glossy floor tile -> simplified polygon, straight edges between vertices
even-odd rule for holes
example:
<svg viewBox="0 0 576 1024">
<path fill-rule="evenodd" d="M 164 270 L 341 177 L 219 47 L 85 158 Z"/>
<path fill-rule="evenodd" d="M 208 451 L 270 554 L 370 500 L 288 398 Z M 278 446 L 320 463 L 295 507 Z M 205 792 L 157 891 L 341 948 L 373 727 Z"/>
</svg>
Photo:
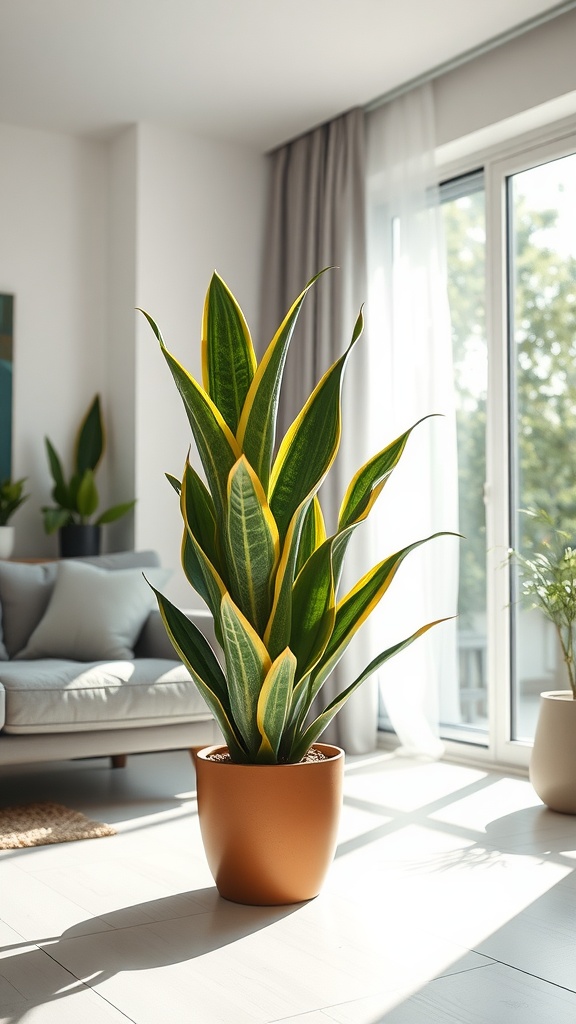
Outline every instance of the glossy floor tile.
<svg viewBox="0 0 576 1024">
<path fill-rule="evenodd" d="M 454 764 L 412 761 L 385 753 L 348 759 L 339 847 L 321 895 L 306 904 L 276 908 L 244 907 L 220 899 L 205 862 L 197 818 L 193 768 L 187 752 L 130 756 L 126 769 L 112 771 L 105 758 L 2 770 L 0 805 L 54 799 L 116 826 L 116 837 L 0 853 L 0 1024 L 92 1024 L 126 1022 L 137 1024 L 438 1024 L 554 1024 L 576 1019 L 576 819 L 545 810 L 526 779 Z"/>
</svg>

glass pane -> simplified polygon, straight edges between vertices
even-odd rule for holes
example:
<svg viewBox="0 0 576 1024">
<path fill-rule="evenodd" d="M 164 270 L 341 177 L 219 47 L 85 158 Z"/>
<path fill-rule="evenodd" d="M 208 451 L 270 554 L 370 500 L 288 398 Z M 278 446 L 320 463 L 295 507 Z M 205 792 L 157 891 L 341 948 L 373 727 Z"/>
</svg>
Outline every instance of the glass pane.
<svg viewBox="0 0 576 1024">
<path fill-rule="evenodd" d="M 576 154 L 529 169 L 508 179 L 510 275 L 512 415 L 511 489 L 512 545 L 527 558 L 541 550 L 548 531 L 539 522 L 519 510 L 543 509 L 568 533 L 566 544 L 576 543 Z M 540 691 L 568 688 L 568 682 L 553 624 L 521 597 L 521 587 L 516 576 L 512 584 L 512 654 L 513 660 L 512 739 L 529 740 L 533 739 Z"/>
<path fill-rule="evenodd" d="M 459 680 L 458 707 L 452 707 L 452 714 L 443 707 L 442 734 L 446 737 L 460 737 L 486 743 L 488 723 L 486 664 L 487 601 L 486 596 L 486 532 L 484 494 L 486 463 L 487 348 L 485 330 L 485 199 L 481 175 L 461 180 L 459 189 L 453 181 L 441 193 L 446 242 L 448 291 L 451 316 L 456 400 L 459 482 L 459 528 L 465 539 L 460 548 L 458 626 Z"/>
</svg>

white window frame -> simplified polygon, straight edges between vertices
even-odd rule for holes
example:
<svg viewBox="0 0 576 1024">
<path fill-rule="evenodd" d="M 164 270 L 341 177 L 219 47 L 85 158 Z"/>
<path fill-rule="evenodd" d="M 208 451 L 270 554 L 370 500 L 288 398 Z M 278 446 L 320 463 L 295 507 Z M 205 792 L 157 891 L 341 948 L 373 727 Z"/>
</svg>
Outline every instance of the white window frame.
<svg viewBox="0 0 576 1024">
<path fill-rule="evenodd" d="M 507 262 L 507 181 L 510 176 L 535 166 L 576 152 L 576 117 L 572 117 L 507 140 L 489 149 L 469 151 L 465 157 L 449 163 L 437 162 L 438 180 L 445 180 L 472 172 L 480 167 L 484 169 L 486 219 L 486 327 L 488 347 L 487 460 L 487 478 L 485 487 L 488 585 L 487 604 L 488 646 L 487 657 L 489 720 L 487 746 L 482 746 L 469 742 L 445 741 L 447 755 L 462 760 L 527 770 L 532 746 L 529 742 L 510 739 L 511 729 L 510 580 L 507 558 L 510 530 L 509 485 L 509 460 L 510 434 L 508 393 L 509 389 Z"/>
</svg>

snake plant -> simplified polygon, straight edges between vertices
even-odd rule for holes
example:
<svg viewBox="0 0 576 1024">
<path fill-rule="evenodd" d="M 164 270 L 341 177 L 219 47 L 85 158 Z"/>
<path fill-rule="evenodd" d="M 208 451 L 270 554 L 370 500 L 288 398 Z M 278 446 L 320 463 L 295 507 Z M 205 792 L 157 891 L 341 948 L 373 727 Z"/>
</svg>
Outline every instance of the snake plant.
<svg viewBox="0 0 576 1024">
<path fill-rule="evenodd" d="M 341 438 L 341 387 L 346 364 L 363 330 L 361 311 L 348 348 L 324 375 L 277 446 L 275 435 L 279 391 L 288 347 L 306 293 L 318 278 L 312 280 L 292 305 L 258 364 L 245 316 L 224 281 L 214 273 L 206 295 L 202 329 L 202 387 L 169 351 L 154 320 L 142 309 L 155 334 L 186 409 L 206 483 L 187 459 L 181 479 L 166 474 L 179 496 L 183 521 L 182 566 L 188 581 L 206 603 L 214 619 L 215 634 L 223 652 L 222 665 L 201 631 L 161 593 L 155 591 L 167 634 L 219 724 L 234 763 L 291 763 L 300 761 L 350 696 L 376 669 L 436 624 L 432 621 L 374 658 L 363 672 L 314 717 L 310 713 L 313 702 L 353 637 L 386 591 L 405 556 L 432 537 L 412 543 L 379 562 L 348 593 L 338 596 L 345 552 L 352 534 L 368 515 L 405 448 L 414 424 L 357 470 L 344 496 L 335 533 L 327 535 L 318 491 L 336 456 Z"/>
</svg>

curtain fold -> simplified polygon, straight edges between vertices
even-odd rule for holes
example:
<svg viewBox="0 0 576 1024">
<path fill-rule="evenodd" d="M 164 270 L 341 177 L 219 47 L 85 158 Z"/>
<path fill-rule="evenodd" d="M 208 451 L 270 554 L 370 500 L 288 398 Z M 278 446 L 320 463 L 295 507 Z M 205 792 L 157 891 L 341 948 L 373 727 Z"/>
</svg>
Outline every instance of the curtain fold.
<svg viewBox="0 0 576 1024">
<path fill-rule="evenodd" d="M 265 345 L 296 297 L 314 275 L 327 266 L 335 268 L 325 273 L 306 298 L 286 363 L 278 416 L 279 433 L 284 434 L 324 372 L 341 355 L 349 343 L 359 311 L 366 298 L 365 112 L 355 109 L 271 153 L 270 192 L 265 249 L 261 318 Z M 329 534 L 335 530 L 339 506 L 351 477 L 371 453 L 366 405 L 369 358 L 367 344 L 360 340 L 348 364 L 343 389 L 343 444 L 320 494 Z M 377 732 L 377 688 L 375 679 L 357 690 L 323 736 L 343 746 L 349 753 L 363 753 L 375 748 Z M 370 662 L 369 626 L 366 622 L 324 687 L 317 712 Z M 340 594 L 345 594 L 374 562 L 369 529 L 356 531 L 349 549 Z"/>
<path fill-rule="evenodd" d="M 367 336 L 358 343 L 348 365 L 343 390 L 343 444 L 320 495 L 329 533 L 335 529 L 338 509 L 348 483 L 361 464 L 419 419 L 438 412 L 415 429 L 404 455 L 367 522 L 353 534 L 339 595 L 343 595 L 376 563 L 407 544 L 440 530 L 458 530 L 457 457 L 451 339 L 440 207 L 435 183 L 433 102 L 428 84 L 368 114 L 356 109 L 272 153 L 261 312 L 262 344 L 266 344 L 297 295 L 320 269 L 331 267 L 307 296 L 287 359 L 279 410 L 279 432 L 285 433 L 323 373 L 346 349 L 360 307 L 366 302 Z M 354 695 L 324 735 L 351 753 L 365 753 L 376 746 L 379 691 L 392 725 L 400 740 L 400 752 L 436 757 L 444 750 L 439 738 L 440 690 L 444 709 L 457 700 L 457 650 L 455 621 L 437 626 L 382 669 Z M 455 615 L 458 583 L 458 540 L 440 537 L 409 555 L 377 609 L 364 624 L 322 692 L 316 713 L 378 654 L 431 620 Z"/>
<path fill-rule="evenodd" d="M 378 518 L 379 528 L 386 531 L 385 546 L 390 552 L 439 530 L 458 530 L 457 457 L 451 338 L 441 214 L 435 179 L 433 102 L 429 83 L 368 114 L 367 122 L 369 326 L 378 365 L 371 379 L 381 401 L 370 404 L 393 437 L 431 412 L 443 414 L 421 424 L 410 438 L 405 454 L 385 491 L 386 519 Z M 438 737 L 440 687 L 443 695 L 457 694 L 456 627 L 454 621 L 437 626 L 386 666 L 378 676 L 388 715 L 406 753 L 439 756 L 444 749 Z M 394 642 L 431 620 L 456 614 L 458 579 L 458 540 L 442 537 L 409 555 L 392 584 L 393 599 L 376 612 L 385 641 Z"/>
</svg>

